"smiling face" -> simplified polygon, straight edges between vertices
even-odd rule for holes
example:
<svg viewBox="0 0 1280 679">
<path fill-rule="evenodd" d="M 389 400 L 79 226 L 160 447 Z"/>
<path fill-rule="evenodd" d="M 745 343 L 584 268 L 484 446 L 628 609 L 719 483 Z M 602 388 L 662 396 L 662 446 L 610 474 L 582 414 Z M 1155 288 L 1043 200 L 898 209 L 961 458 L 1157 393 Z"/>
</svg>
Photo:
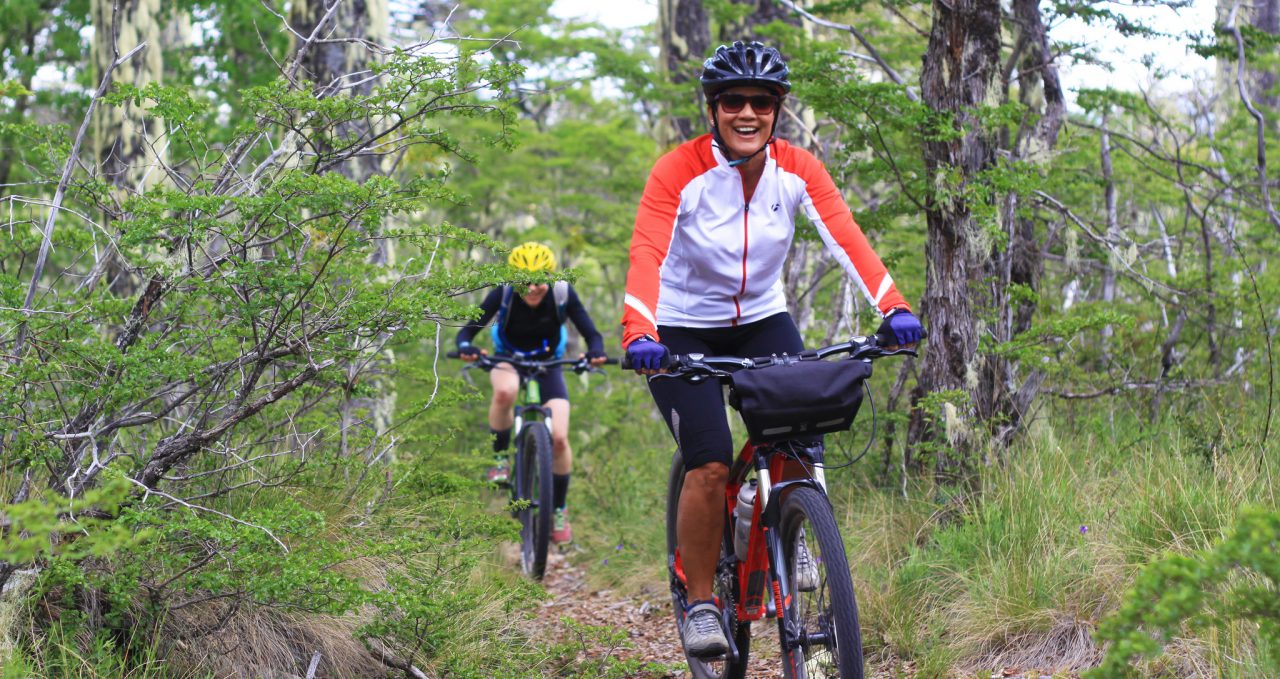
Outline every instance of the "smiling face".
<svg viewBox="0 0 1280 679">
<path fill-rule="evenodd" d="M 756 99 L 777 97 L 773 91 L 764 87 L 750 86 L 738 86 L 726 90 L 718 95 L 720 103 L 709 106 L 710 115 L 714 116 L 713 121 L 726 145 L 736 159 L 749 156 L 761 149 L 769 139 L 777 112 L 776 104 L 767 112 L 758 111 L 756 106 L 749 101 L 736 112 L 728 112 L 724 101 L 724 97 Z"/>
</svg>

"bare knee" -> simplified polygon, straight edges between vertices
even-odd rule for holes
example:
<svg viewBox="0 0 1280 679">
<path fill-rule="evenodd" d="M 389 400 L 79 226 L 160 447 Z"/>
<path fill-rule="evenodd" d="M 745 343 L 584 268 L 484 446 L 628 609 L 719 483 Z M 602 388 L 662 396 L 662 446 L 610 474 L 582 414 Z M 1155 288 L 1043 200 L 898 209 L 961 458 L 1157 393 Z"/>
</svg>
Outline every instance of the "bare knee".
<svg viewBox="0 0 1280 679">
<path fill-rule="evenodd" d="M 729 467 L 721 462 L 711 462 L 688 471 L 685 478 L 685 484 L 707 493 L 716 493 L 723 492 L 727 482 Z"/>
<path fill-rule="evenodd" d="M 514 387 L 499 386 L 494 388 L 493 395 L 493 401 L 494 405 L 500 408 L 507 409 L 511 408 L 515 402 L 518 388 Z"/>
</svg>

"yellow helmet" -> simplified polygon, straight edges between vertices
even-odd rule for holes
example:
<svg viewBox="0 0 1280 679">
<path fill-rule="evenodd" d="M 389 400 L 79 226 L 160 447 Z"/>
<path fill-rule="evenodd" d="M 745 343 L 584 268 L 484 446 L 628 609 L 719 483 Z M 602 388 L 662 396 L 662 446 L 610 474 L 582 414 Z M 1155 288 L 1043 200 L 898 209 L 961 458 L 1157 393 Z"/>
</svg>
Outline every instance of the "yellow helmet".
<svg viewBox="0 0 1280 679">
<path fill-rule="evenodd" d="M 556 269 L 555 256 L 549 247 L 537 242 L 527 242 L 513 249 L 508 258 L 508 265 L 531 272 L 550 272 Z"/>
</svg>

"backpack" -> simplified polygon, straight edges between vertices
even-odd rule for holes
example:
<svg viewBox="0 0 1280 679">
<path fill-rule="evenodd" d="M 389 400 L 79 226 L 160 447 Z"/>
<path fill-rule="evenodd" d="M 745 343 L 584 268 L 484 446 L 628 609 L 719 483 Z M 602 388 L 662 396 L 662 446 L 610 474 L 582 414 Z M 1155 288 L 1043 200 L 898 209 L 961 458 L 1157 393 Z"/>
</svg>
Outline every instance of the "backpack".
<svg viewBox="0 0 1280 679">
<path fill-rule="evenodd" d="M 492 331 L 495 347 L 502 351 L 507 351 L 505 344 L 502 339 L 505 335 L 506 324 L 509 316 L 508 312 L 514 296 L 514 287 L 505 284 L 502 288 L 502 299 L 497 312 L 497 317 L 492 327 Z M 567 334 L 563 327 L 566 320 L 566 308 L 570 289 L 569 282 L 561 280 L 554 283 L 552 289 L 558 322 L 561 326 L 561 338 L 560 345 L 556 352 L 557 357 L 563 350 Z"/>
</svg>

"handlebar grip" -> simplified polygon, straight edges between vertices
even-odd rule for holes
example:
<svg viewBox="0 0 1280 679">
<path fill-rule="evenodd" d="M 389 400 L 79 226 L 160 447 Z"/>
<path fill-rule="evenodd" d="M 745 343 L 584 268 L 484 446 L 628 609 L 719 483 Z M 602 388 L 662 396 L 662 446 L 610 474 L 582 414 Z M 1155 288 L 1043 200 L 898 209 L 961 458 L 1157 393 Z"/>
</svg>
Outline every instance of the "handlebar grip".
<svg viewBox="0 0 1280 679">
<path fill-rule="evenodd" d="M 610 361 L 614 361 L 620 364 L 621 369 L 625 370 L 629 370 L 633 369 L 631 360 L 629 355 L 624 354 L 624 355 L 620 360 L 616 359 L 610 359 Z"/>
<path fill-rule="evenodd" d="M 616 365 L 620 362 L 618 358 L 614 357 L 608 357 L 603 364 L 608 365 Z"/>
<path fill-rule="evenodd" d="M 446 353 L 446 357 L 453 359 L 460 357 L 459 352 L 455 350 Z"/>
<path fill-rule="evenodd" d="M 893 346 L 893 339 L 884 337 L 878 334 L 871 335 L 873 345 L 877 347 Z M 929 334 L 926 329 L 922 327 L 921 330 L 921 340 L 928 338 Z"/>
</svg>

